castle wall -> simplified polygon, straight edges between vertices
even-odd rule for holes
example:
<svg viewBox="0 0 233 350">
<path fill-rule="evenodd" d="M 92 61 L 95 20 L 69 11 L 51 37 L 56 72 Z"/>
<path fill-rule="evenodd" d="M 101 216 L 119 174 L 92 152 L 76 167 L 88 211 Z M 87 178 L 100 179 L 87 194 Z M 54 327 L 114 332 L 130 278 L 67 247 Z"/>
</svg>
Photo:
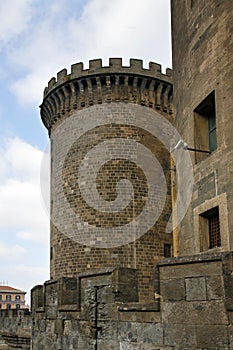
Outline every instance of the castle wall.
<svg viewBox="0 0 233 350">
<path fill-rule="evenodd" d="M 48 281 L 44 286 L 35 287 L 32 291 L 33 341 L 33 350 L 78 349 L 146 350 L 181 350 L 207 349 L 228 350 L 233 348 L 232 338 L 233 334 L 232 317 L 233 307 L 232 300 L 232 253 L 227 253 L 167 259 L 155 266 L 153 282 L 155 295 L 154 302 L 142 304 L 137 302 L 138 298 L 137 271 L 133 269 L 107 269 L 80 274 L 77 279 L 73 278 L 61 279 Z M 43 304 L 37 300 L 43 300 Z"/>
<path fill-rule="evenodd" d="M 208 141 L 205 137 L 208 109 L 215 109 L 217 141 L 217 148 L 209 154 L 198 152 L 190 152 L 193 161 L 194 177 L 194 185 L 192 201 L 185 219 L 181 223 L 179 246 L 179 255 L 186 255 L 208 251 L 207 237 L 202 226 L 203 214 L 214 207 L 219 207 L 221 239 L 221 246 L 211 251 L 222 251 L 231 250 L 233 246 L 233 238 L 232 234 L 233 218 L 231 214 L 233 204 L 232 165 L 233 140 L 232 136 L 233 122 L 232 115 L 233 111 L 232 100 L 233 85 L 232 80 L 233 67 L 232 60 L 233 51 L 232 36 L 233 29 L 232 25 L 233 9 L 231 0 L 209 0 L 205 1 L 199 0 L 175 1 L 171 0 L 173 55 L 175 125 L 189 147 L 196 149 L 209 150 Z M 205 106 L 206 112 L 202 107 L 204 116 L 200 116 L 200 104 L 211 93 L 215 95 L 215 103 L 209 99 L 210 106 Z"/>
</svg>

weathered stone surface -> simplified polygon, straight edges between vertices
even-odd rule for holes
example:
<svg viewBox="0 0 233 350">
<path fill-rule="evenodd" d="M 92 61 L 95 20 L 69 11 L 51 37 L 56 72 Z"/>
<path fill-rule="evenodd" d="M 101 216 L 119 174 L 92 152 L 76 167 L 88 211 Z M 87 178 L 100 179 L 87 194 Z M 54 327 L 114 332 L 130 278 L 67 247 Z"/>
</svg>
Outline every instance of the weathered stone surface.
<svg viewBox="0 0 233 350">
<path fill-rule="evenodd" d="M 169 345 L 179 349 L 186 349 L 184 348 L 191 349 L 196 349 L 197 344 L 196 335 L 196 330 L 194 325 L 180 324 L 165 324 L 164 327 L 164 341 L 165 345 Z"/>
<path fill-rule="evenodd" d="M 203 261 L 203 263 L 201 264 L 195 264 L 197 263 L 189 264 L 185 264 L 185 258 L 184 260 L 184 264 L 180 264 L 168 266 L 161 266 L 160 269 L 160 276 L 161 280 L 164 279 L 168 279 L 170 275 L 176 277 L 174 278 L 191 277 L 212 276 L 218 275 L 221 274 L 221 262 L 216 261 L 212 262 L 211 261 L 207 262 Z"/>
<path fill-rule="evenodd" d="M 172 278 L 175 276 L 171 275 L 172 279 L 166 280 L 161 280 L 160 287 L 160 291 L 164 301 L 176 301 L 185 300 L 186 293 L 185 288 L 185 284 L 184 279 Z"/>
<path fill-rule="evenodd" d="M 223 325 L 205 325 L 204 327 L 202 326 L 197 326 L 196 328 L 197 346 L 200 348 L 212 348 L 225 350 L 229 349 L 228 344 L 228 327 Z"/>
<path fill-rule="evenodd" d="M 213 276 L 209 277 L 206 277 L 207 296 L 207 299 L 210 300 L 217 299 L 215 300 L 224 298 L 224 291 L 223 284 L 223 280 L 221 276 Z"/>
<path fill-rule="evenodd" d="M 189 301 L 193 301 L 197 300 L 204 301 L 207 299 L 206 284 L 206 282 L 205 277 L 197 277 L 195 278 L 187 278 L 185 279 L 186 293 L 186 300 Z"/>
<path fill-rule="evenodd" d="M 208 301 L 210 302 L 202 301 L 192 301 L 188 302 L 170 303 L 166 302 L 162 304 L 162 318 L 164 323 L 173 324 L 203 325 L 214 324 L 222 324 L 220 325 L 228 324 L 228 319 L 224 303 L 221 301 Z"/>
</svg>

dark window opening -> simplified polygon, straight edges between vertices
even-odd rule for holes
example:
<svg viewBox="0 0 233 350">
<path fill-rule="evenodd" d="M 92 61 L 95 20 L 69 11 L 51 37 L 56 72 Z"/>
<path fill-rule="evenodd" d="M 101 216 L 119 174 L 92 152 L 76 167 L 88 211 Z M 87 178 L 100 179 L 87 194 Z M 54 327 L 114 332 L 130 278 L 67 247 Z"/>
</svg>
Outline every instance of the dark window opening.
<svg viewBox="0 0 233 350">
<path fill-rule="evenodd" d="M 172 256 L 171 249 L 171 244 L 164 244 L 164 257 L 168 258 Z"/>
<path fill-rule="evenodd" d="M 220 227 L 219 214 L 218 208 L 216 208 L 212 214 L 208 217 L 209 231 L 209 248 L 211 249 L 216 247 L 220 247 L 221 245 Z"/>
<path fill-rule="evenodd" d="M 207 233 L 207 238 L 208 248 L 211 249 L 218 247 L 221 247 L 221 239 L 220 226 L 219 211 L 219 207 L 215 207 L 200 215 L 206 220 L 207 226 L 207 230 L 206 235 Z"/>
<path fill-rule="evenodd" d="M 215 92 L 213 91 L 196 107 L 194 111 L 195 133 L 195 148 L 198 150 L 213 152 L 217 149 L 217 144 L 216 121 L 215 97 Z M 204 159 L 209 155 L 206 153 L 196 152 L 195 157 L 196 155 L 196 162 L 200 161 Z"/>
</svg>

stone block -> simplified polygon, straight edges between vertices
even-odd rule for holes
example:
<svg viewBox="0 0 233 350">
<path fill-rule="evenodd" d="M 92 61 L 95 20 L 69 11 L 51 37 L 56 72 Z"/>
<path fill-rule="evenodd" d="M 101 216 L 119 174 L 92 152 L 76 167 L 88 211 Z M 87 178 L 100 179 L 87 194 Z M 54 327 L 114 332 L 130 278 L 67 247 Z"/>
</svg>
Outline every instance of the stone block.
<svg viewBox="0 0 233 350">
<path fill-rule="evenodd" d="M 55 333 L 62 335 L 63 334 L 64 324 L 64 320 L 60 319 L 56 319 L 58 320 L 55 320 L 55 325 L 54 329 Z"/>
<path fill-rule="evenodd" d="M 209 277 L 206 277 L 207 298 L 209 300 L 216 300 L 224 298 L 224 292 L 223 281 L 221 277 L 222 276 L 213 276 Z"/>
<path fill-rule="evenodd" d="M 117 322 L 111 321 L 98 321 L 97 328 L 98 326 L 98 339 L 105 339 L 111 340 L 115 339 L 116 342 L 117 340 Z"/>
<path fill-rule="evenodd" d="M 117 316 L 119 321 L 125 322 L 129 321 L 130 322 L 149 323 L 157 323 L 161 322 L 161 313 L 159 312 L 152 312 L 146 311 L 148 312 L 142 311 L 129 311 L 125 312 L 119 312 Z"/>
<path fill-rule="evenodd" d="M 113 340 L 108 340 L 110 339 L 106 340 L 100 339 L 98 341 L 98 349 L 101 350 L 119 350 L 120 346 L 118 342 Z"/>
<path fill-rule="evenodd" d="M 44 301 L 43 286 L 41 285 L 36 285 L 31 291 L 31 302 L 32 312 L 33 312 L 38 308 L 40 308 L 44 306 Z"/>
<path fill-rule="evenodd" d="M 163 323 L 174 324 L 200 325 L 201 325 L 228 324 L 228 318 L 224 303 L 220 301 L 197 301 L 196 302 L 192 301 L 187 302 L 187 301 L 172 303 L 166 302 L 162 304 L 162 315 Z"/>
<path fill-rule="evenodd" d="M 84 337 L 83 338 L 82 336 L 78 338 L 78 344 L 77 349 L 83 349 L 92 350 L 96 350 L 96 341 L 95 339 L 91 339 Z"/>
<path fill-rule="evenodd" d="M 114 295 L 113 291 L 112 286 L 108 285 L 110 286 L 106 286 L 98 290 L 98 302 L 101 303 L 105 303 L 109 304 L 114 302 Z"/>
<path fill-rule="evenodd" d="M 121 342 L 120 341 L 120 346 L 119 350 L 141 350 L 141 348 L 140 344 L 134 343 L 123 342 L 125 341 Z"/>
<path fill-rule="evenodd" d="M 58 303 L 59 307 L 65 305 L 73 305 L 77 304 L 77 297 L 78 293 L 77 286 L 77 279 L 75 278 L 63 277 L 58 280 L 59 295 L 58 293 Z"/>
<path fill-rule="evenodd" d="M 160 280 L 173 278 L 174 276 L 177 278 L 191 277 L 212 276 L 217 275 L 221 275 L 222 271 L 221 267 L 222 267 L 221 261 L 214 261 L 210 262 L 206 262 L 192 263 L 179 265 L 161 266 L 160 269 Z"/>
<path fill-rule="evenodd" d="M 185 300 L 185 286 L 184 279 L 178 278 L 180 279 L 176 279 L 162 280 L 160 284 L 160 292 L 161 296 L 164 301 L 176 301 Z"/>
<path fill-rule="evenodd" d="M 227 326 L 223 325 L 205 325 L 205 327 L 201 326 L 197 326 L 196 328 L 197 346 L 198 348 L 207 349 L 205 348 L 212 349 L 218 349 L 225 350 L 229 349 L 228 346 L 228 330 Z"/>
<path fill-rule="evenodd" d="M 207 298 L 206 285 L 206 281 L 204 277 L 197 277 L 193 278 L 187 278 L 185 279 L 186 291 L 186 300 L 189 301 L 200 300 L 205 301 Z"/>
<path fill-rule="evenodd" d="M 189 349 L 194 348 L 196 349 L 196 337 L 195 326 L 191 325 L 181 324 L 167 324 L 165 325 L 164 326 L 164 339 L 165 345 L 174 346 L 180 349 L 185 349 L 185 348 Z"/>
<path fill-rule="evenodd" d="M 148 323 L 146 324 L 138 324 L 138 341 L 142 343 L 157 345 L 163 344 L 163 325 L 161 324 L 152 323 Z"/>
<path fill-rule="evenodd" d="M 130 302 L 137 302 L 138 300 L 138 278 L 137 271 L 136 269 L 126 268 L 117 268 L 113 273 L 113 291 L 115 294 L 115 301 Z"/>
<path fill-rule="evenodd" d="M 138 336 L 138 331 L 139 325 L 138 323 L 124 322 L 119 322 L 118 327 L 118 339 L 121 343 L 121 341 L 132 342 L 137 342 Z"/>
</svg>

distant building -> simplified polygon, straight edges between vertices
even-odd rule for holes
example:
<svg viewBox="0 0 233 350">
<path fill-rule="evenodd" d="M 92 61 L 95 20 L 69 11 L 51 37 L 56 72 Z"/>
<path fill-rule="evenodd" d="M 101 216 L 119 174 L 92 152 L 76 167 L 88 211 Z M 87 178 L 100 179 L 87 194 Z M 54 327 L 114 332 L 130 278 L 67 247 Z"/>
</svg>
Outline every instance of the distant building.
<svg viewBox="0 0 233 350">
<path fill-rule="evenodd" d="M 24 309 L 25 307 L 25 296 L 26 292 L 23 291 L 18 289 L 12 288 L 14 287 L 0 285 L 0 309 Z"/>
</svg>

